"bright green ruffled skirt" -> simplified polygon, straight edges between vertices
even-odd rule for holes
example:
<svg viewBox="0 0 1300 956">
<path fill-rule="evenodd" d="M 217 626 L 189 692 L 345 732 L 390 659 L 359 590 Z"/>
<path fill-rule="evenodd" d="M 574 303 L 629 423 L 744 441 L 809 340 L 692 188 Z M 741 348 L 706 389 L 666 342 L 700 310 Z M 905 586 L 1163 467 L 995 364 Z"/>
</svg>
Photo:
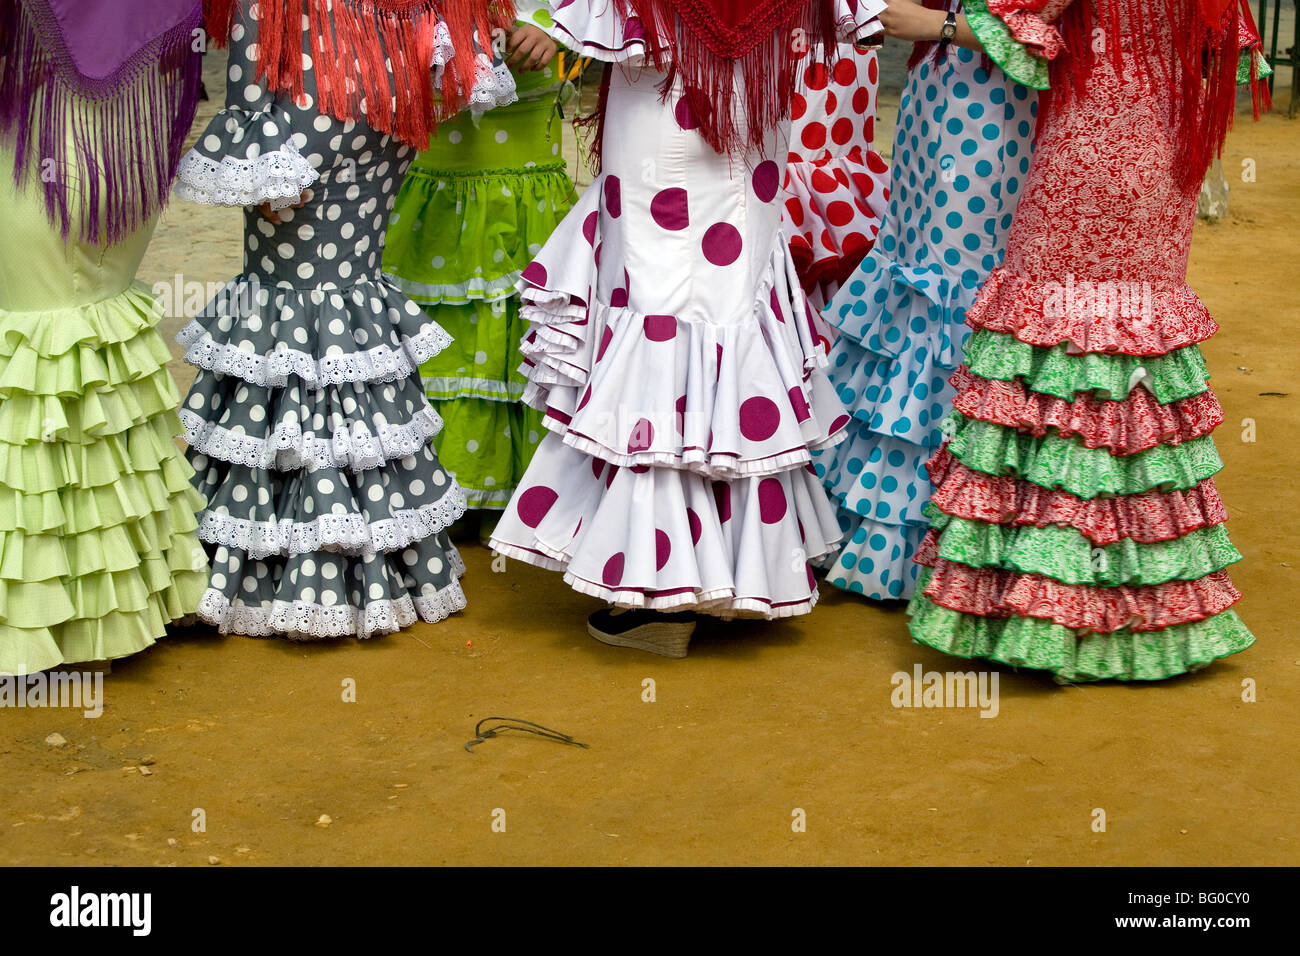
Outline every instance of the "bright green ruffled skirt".
<svg viewBox="0 0 1300 956">
<path fill-rule="evenodd" d="M 401 187 L 386 240 L 383 267 L 400 289 L 423 306 L 428 315 L 453 337 L 454 343 L 420 367 L 426 393 L 445 425 L 434 441 L 439 459 L 465 491 L 470 508 L 504 510 L 543 435 L 542 414 L 520 402 L 526 381 L 518 345 L 528 325 L 521 317 L 515 282 L 578 198 L 560 151 L 562 124 L 545 74 L 521 76 L 521 102 L 488 112 L 477 121 L 467 114 L 441 126 L 432 149 L 420 156 Z"/>
</svg>

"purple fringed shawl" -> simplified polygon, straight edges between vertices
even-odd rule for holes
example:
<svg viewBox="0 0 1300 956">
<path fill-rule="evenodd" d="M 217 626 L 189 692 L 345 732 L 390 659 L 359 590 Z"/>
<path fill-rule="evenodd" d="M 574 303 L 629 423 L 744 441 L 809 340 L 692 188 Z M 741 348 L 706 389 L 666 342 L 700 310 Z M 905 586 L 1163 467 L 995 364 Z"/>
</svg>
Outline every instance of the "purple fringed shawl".
<svg viewBox="0 0 1300 956">
<path fill-rule="evenodd" d="M 113 243 L 130 234 L 165 204 L 197 106 L 201 72 L 201 0 L 0 0 L 0 133 L 15 153 L 14 181 L 22 187 L 34 174 L 41 180 L 51 221 L 68 237 L 75 221 L 83 239 L 98 244 Z"/>
</svg>

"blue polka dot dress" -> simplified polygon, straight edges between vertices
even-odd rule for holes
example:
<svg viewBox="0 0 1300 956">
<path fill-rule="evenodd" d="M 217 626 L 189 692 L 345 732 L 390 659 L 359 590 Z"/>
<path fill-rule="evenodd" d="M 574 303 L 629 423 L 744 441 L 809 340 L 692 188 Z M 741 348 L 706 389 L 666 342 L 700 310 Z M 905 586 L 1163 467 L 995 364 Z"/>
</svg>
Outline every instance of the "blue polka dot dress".
<svg viewBox="0 0 1300 956">
<path fill-rule="evenodd" d="M 1030 163 L 1037 105 L 1035 92 L 1013 81 L 978 53 L 953 47 L 938 62 L 924 61 L 913 68 L 902 98 L 894 146 L 890 205 L 874 250 L 823 313 L 841 334 L 831 353 L 831 380 L 853 417 L 848 442 L 818 454 L 815 467 L 836 500 L 846 536 L 842 548 L 827 564 L 829 583 L 875 599 L 906 599 L 913 593 L 919 569 L 911 560 L 929 525 L 921 511 L 932 490 L 924 465 L 943 438 L 939 425 L 956 396 L 947 379 L 961 362 L 966 313 L 987 275 L 1002 262 L 1007 233 Z"/>
</svg>

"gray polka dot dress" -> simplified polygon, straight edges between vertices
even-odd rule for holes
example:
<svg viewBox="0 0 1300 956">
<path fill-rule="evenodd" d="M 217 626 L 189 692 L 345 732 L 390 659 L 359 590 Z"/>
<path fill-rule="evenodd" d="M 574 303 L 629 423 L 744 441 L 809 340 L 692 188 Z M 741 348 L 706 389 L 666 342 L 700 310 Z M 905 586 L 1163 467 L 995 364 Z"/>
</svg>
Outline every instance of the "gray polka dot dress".
<svg viewBox="0 0 1300 956">
<path fill-rule="evenodd" d="M 415 151 L 361 122 L 337 120 L 316 110 L 310 55 L 303 53 L 306 92 L 293 102 L 256 81 L 257 21 L 245 14 L 231 30 L 227 103 L 185 159 L 177 192 L 191 201 L 245 206 L 245 267 L 178 337 L 199 373 L 181 412 L 197 487 L 209 502 L 200 519 L 200 535 L 209 551 L 213 572 L 198 613 L 223 632 L 307 639 L 384 634 L 420 620 L 437 621 L 466 606 L 458 580 L 465 568 L 445 529 L 465 511 L 465 494 L 440 465 L 430 443 L 442 425 L 419 384 L 418 365 L 451 343 L 448 334 L 381 276 L 380 263 L 388 216 Z M 489 70 L 475 93 L 493 105 L 513 99 L 507 72 Z M 264 201 L 281 210 L 282 224 L 273 226 L 255 207 Z M 308 186 L 314 194 L 301 209 L 288 208 Z M 440 31 L 435 66 L 451 41 Z"/>
</svg>

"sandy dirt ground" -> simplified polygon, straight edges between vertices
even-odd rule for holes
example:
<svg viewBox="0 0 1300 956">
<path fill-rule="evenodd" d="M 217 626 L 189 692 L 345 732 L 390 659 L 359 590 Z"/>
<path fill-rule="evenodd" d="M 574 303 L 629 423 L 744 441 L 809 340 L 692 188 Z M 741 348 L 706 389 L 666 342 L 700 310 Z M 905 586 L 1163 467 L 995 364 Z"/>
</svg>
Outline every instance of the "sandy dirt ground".
<svg viewBox="0 0 1300 956">
<path fill-rule="evenodd" d="M 1204 349 L 1228 419 L 1217 435 L 1226 467 L 1220 478 L 1234 540 L 1246 557 L 1233 573 L 1258 645 L 1201 673 L 1156 685 L 1059 687 L 1040 674 L 1001 669 L 999 714 L 984 720 L 975 709 L 897 709 L 890 704 L 895 672 L 965 670 L 965 664 L 909 643 L 902 605 L 882 607 L 827 587 L 816 613 L 792 622 L 702 625 L 688 660 L 672 661 L 603 646 L 586 637 L 583 620 L 598 604 L 565 588 L 560 578 L 466 545 L 468 610 L 451 621 L 373 640 L 303 645 L 178 629 L 149 651 L 113 665 L 101 718 L 70 710 L 9 710 L 0 717 L 0 863 L 118 865 L 585 864 L 1266 864 L 1300 863 L 1295 748 L 1300 716 L 1300 654 L 1295 615 L 1300 556 L 1290 539 L 1300 461 L 1300 317 L 1295 284 L 1300 223 L 1300 124 L 1272 114 L 1256 125 L 1240 120 L 1223 157 L 1232 187 L 1230 219 L 1197 229 L 1190 278 L 1224 328 Z M 222 282 L 240 268 L 239 213 L 176 205 L 165 215 L 140 277 L 146 281 Z M 494 738 L 466 753 L 476 720 L 491 716 L 521 717 L 570 733 L 589 750 L 518 735 Z M 881 105 L 885 143 L 896 100 Z M 193 372 L 177 360 L 173 369 L 183 388 Z M 1254 182 L 1240 182 L 1244 161 L 1255 168 Z"/>
</svg>

